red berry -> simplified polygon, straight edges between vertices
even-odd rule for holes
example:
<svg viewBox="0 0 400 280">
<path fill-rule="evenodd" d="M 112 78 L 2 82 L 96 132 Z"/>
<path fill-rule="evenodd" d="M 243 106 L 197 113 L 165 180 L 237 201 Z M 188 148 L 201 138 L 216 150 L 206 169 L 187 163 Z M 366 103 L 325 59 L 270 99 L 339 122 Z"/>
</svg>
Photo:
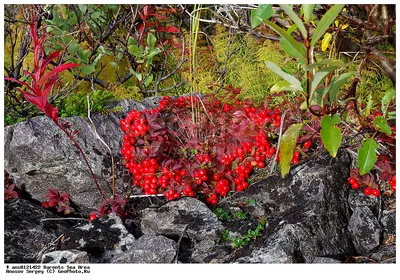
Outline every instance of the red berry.
<svg viewBox="0 0 400 280">
<path fill-rule="evenodd" d="M 220 178 L 220 174 L 216 173 L 213 175 L 213 180 L 218 181 Z"/>
<path fill-rule="evenodd" d="M 309 139 L 308 141 L 307 141 L 304 143 L 304 147 L 308 149 L 310 148 L 312 143 L 311 142 Z"/>
<path fill-rule="evenodd" d="M 368 187 L 367 186 L 364 190 L 364 194 L 367 195 L 371 195 L 372 193 L 372 189 Z"/>
<path fill-rule="evenodd" d="M 259 161 L 258 163 L 257 161 L 257 167 L 260 168 L 264 168 L 265 167 L 265 163 L 263 161 Z"/>
<path fill-rule="evenodd" d="M 357 189 L 359 186 L 358 182 L 355 181 L 355 182 L 351 184 L 352 189 Z"/>
<path fill-rule="evenodd" d="M 380 190 L 378 189 L 373 189 L 372 191 L 372 195 L 376 197 L 378 197 L 380 194 Z"/>
<path fill-rule="evenodd" d="M 351 177 L 350 178 L 349 176 L 348 181 L 351 185 L 355 183 L 356 182 L 355 178 Z"/>
<path fill-rule="evenodd" d="M 97 215 L 93 213 L 91 213 L 89 217 L 89 220 L 90 222 L 97 218 Z"/>
</svg>

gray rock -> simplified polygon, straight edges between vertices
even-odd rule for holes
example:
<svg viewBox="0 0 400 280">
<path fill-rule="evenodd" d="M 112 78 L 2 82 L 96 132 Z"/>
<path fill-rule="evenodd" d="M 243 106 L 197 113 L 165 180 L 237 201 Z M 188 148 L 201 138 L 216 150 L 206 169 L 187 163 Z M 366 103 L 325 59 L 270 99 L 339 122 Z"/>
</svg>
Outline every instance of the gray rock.
<svg viewBox="0 0 400 280">
<path fill-rule="evenodd" d="M 110 263 L 172 263 L 176 255 L 176 242 L 164 236 L 160 236 L 143 235 L 138 239 L 134 241 L 130 249 L 122 253 L 117 255 L 111 259 Z"/>
<path fill-rule="evenodd" d="M 382 226 L 382 230 L 387 233 L 390 234 L 396 235 L 396 211 L 394 210 L 384 210 L 381 215 L 380 222 Z"/>
<path fill-rule="evenodd" d="M 363 189 L 355 189 L 357 190 L 350 189 L 349 193 L 348 202 L 350 207 L 353 212 L 356 208 L 365 206 L 369 208 L 373 213 L 377 213 L 380 207 L 380 197 L 370 196 L 365 195 L 362 190 Z"/>
<path fill-rule="evenodd" d="M 75 249 L 88 252 L 92 257 L 91 262 L 100 262 L 102 263 L 107 262 L 116 255 L 126 251 L 133 245 L 135 240 L 134 236 L 127 231 L 120 218 L 113 213 L 108 215 L 108 216 L 93 220 L 91 223 L 68 230 L 64 235 L 64 238 L 59 248 L 62 250 Z"/>
<path fill-rule="evenodd" d="M 350 164 L 350 159 L 348 154 L 341 149 L 336 158 L 332 158 L 328 153 L 324 153 L 319 156 L 293 168 L 283 180 L 280 176 L 273 176 L 250 186 L 246 191 L 238 194 L 231 198 L 229 204 L 242 203 L 251 199 L 259 205 L 253 209 L 261 206 L 265 209 L 268 220 L 268 225 L 265 230 L 262 242 L 242 249 L 231 261 L 242 263 L 286 263 L 301 262 L 312 263 L 316 256 L 339 256 L 352 255 L 353 248 L 350 236 L 346 228 L 350 216 L 347 201 L 349 188 L 347 181 Z"/>
<path fill-rule="evenodd" d="M 25 188 L 28 193 L 36 200 L 44 201 L 50 187 L 69 193 L 73 202 L 87 215 L 91 209 L 97 209 L 101 201 L 100 195 L 94 183 L 91 175 L 85 163 L 78 150 L 72 144 L 69 138 L 47 117 L 36 117 L 15 125 L 5 127 L 4 132 L 5 146 L 4 166 L 8 173 L 14 178 L 17 185 Z M 116 190 L 122 190 L 131 187 L 131 177 L 123 165 L 120 155 L 123 133 L 118 122 L 132 109 L 146 109 L 150 104 L 154 105 L 159 101 L 150 98 L 141 103 L 129 100 L 121 100 L 113 105 L 121 106 L 123 110 L 108 115 L 92 114 L 92 119 L 98 133 L 111 149 L 116 167 Z M 85 117 L 71 117 L 63 119 L 73 125 L 71 129 L 80 132 L 74 137 L 83 150 L 104 193 L 108 198 L 111 182 L 111 158 L 107 149 L 96 136 L 89 120 Z"/>
<path fill-rule="evenodd" d="M 60 220 L 60 217 L 46 209 L 21 198 L 5 201 L 4 212 L 4 263 L 36 263 L 40 262 L 43 254 L 54 249 L 57 245 L 60 238 L 67 229 L 72 226 L 70 223 Z M 46 218 L 55 220 L 51 220 L 41 221 Z"/>
<path fill-rule="evenodd" d="M 322 264 L 331 263 L 343 263 L 340 261 L 332 258 L 324 257 L 316 257 L 313 262 L 314 263 L 324 263 Z"/>
<path fill-rule="evenodd" d="M 82 251 L 76 250 L 67 250 L 63 251 L 55 251 L 48 253 L 44 254 L 42 257 L 42 263 L 49 263 L 53 264 L 66 263 L 89 263 L 89 257 L 87 253 Z"/>
<path fill-rule="evenodd" d="M 223 229 L 222 224 L 212 212 L 204 203 L 196 199 L 188 197 L 186 197 L 176 201 L 172 201 L 161 207 L 155 210 L 151 209 L 145 209 L 142 214 L 141 228 L 143 233 L 155 235 L 161 234 L 166 236 L 177 237 L 184 236 L 198 241 L 205 239 L 218 240 Z"/>
<path fill-rule="evenodd" d="M 218 245 L 216 241 L 210 240 L 205 239 L 195 244 L 194 247 L 193 252 L 191 256 L 192 260 L 197 263 L 217 263 L 225 257 L 229 252 L 228 248 L 227 247 Z"/>
<path fill-rule="evenodd" d="M 369 252 L 375 249 L 379 246 L 380 242 L 381 234 L 381 228 L 376 217 L 372 212 L 367 206 L 365 206 L 356 208 L 351 217 L 349 222 L 348 229 L 351 235 L 354 246 L 357 253 L 361 255 L 365 255 Z"/>
</svg>

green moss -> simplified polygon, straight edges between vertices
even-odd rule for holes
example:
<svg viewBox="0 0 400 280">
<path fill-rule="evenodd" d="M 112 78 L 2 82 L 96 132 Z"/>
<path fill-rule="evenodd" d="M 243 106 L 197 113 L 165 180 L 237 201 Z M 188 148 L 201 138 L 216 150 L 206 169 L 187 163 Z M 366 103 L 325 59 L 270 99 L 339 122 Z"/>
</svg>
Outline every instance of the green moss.
<svg viewBox="0 0 400 280">
<path fill-rule="evenodd" d="M 79 93 L 74 93 L 69 96 L 61 101 L 59 105 L 59 114 L 61 117 L 78 116 L 87 116 L 87 95 L 81 92 L 77 92 Z M 109 102 L 115 100 L 114 94 L 112 92 L 101 90 L 97 90 L 89 94 L 90 99 L 92 102 L 91 112 L 103 112 L 107 111 L 104 106 Z"/>
</svg>

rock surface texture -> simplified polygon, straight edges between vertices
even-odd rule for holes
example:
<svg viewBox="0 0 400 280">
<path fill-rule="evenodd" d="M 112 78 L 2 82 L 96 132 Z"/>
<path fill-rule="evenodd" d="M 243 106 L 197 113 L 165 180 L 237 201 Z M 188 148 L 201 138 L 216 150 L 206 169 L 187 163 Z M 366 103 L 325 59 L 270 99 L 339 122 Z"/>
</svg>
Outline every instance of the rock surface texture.
<svg viewBox="0 0 400 280">
<path fill-rule="evenodd" d="M 127 205 L 128 217 L 120 218 L 113 213 L 90 222 L 79 217 L 88 217 L 88 213 L 100 205 L 100 197 L 87 168 L 79 154 L 66 137 L 46 117 L 40 117 L 5 128 L 5 169 L 15 180 L 16 185 L 25 190 L 29 195 L 5 201 L 5 263 L 226 263 L 328 263 L 363 262 L 396 263 L 396 194 L 382 194 L 379 198 L 365 196 L 361 189 L 352 190 L 347 181 L 352 160 L 346 151 L 340 149 L 336 159 L 325 152 L 294 166 L 285 178 L 276 175 L 257 181 L 242 192 L 233 193 L 211 208 L 198 199 L 187 197 L 168 202 L 164 197 L 150 196 L 134 196 Z M 141 103 L 123 100 L 112 105 L 121 107 L 121 111 L 107 115 L 93 114 L 92 118 L 100 136 L 111 148 L 116 164 L 116 187 L 119 192 L 132 186 L 131 177 L 124 167 L 119 153 L 123 135 L 119 125 L 119 119 L 132 109 L 143 109 L 157 106 L 158 98 L 145 100 Z M 111 197 L 108 189 L 111 183 L 110 156 L 97 138 L 87 118 L 74 117 L 66 119 L 79 133 L 77 137 L 107 197 Z M 74 220 L 64 220 L 62 214 L 40 207 L 40 202 L 44 201 L 49 187 L 70 193 L 72 201 L 75 205 Z"/>
</svg>

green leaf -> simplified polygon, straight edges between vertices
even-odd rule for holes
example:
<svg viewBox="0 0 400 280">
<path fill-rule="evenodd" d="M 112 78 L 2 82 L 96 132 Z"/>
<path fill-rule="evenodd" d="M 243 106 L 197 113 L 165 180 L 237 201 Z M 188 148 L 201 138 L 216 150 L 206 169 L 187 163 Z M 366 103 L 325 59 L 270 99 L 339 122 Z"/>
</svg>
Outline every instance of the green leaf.
<svg viewBox="0 0 400 280">
<path fill-rule="evenodd" d="M 292 47 L 292 46 L 286 39 L 282 37 L 280 40 L 280 43 L 283 49 L 287 55 L 295 58 L 299 59 L 299 62 L 304 64 L 302 53 L 298 52 L 298 50 Z"/>
<path fill-rule="evenodd" d="M 306 58 L 306 50 L 304 46 L 298 42 L 288 33 L 283 29 L 275 24 L 267 20 L 264 22 L 277 33 L 287 40 L 290 47 L 294 49 L 300 54 L 300 58 L 305 62 L 307 61 Z"/>
<path fill-rule="evenodd" d="M 155 36 L 151 33 L 148 33 L 147 39 L 147 43 L 149 47 L 153 48 L 154 47 L 157 40 Z"/>
<path fill-rule="evenodd" d="M 129 37 L 128 41 L 128 45 L 137 45 L 137 42 L 133 37 Z"/>
<path fill-rule="evenodd" d="M 344 73 L 342 74 L 337 78 L 333 81 L 331 82 L 332 86 L 329 92 L 329 96 L 330 100 L 332 103 L 336 103 L 337 99 L 337 94 L 339 90 L 340 86 L 341 86 L 346 83 L 347 80 L 352 76 L 356 75 L 358 73 L 356 72 L 347 72 L 349 73 Z"/>
<path fill-rule="evenodd" d="M 280 6 L 289 16 L 296 25 L 300 31 L 303 37 L 303 38 L 307 38 L 307 32 L 303 23 L 303 22 L 297 15 L 293 10 L 292 7 L 286 4 L 281 4 Z"/>
<path fill-rule="evenodd" d="M 285 80 L 293 87 L 297 90 L 303 91 L 300 81 L 292 75 L 288 74 L 281 70 L 281 68 L 274 63 L 272 62 L 265 61 L 265 63 L 266 67 L 283 78 Z"/>
<path fill-rule="evenodd" d="M 156 55 L 162 52 L 161 51 L 159 48 L 154 48 L 149 50 L 147 55 L 146 56 L 147 59 L 151 59 Z"/>
<path fill-rule="evenodd" d="M 88 75 L 93 74 L 91 73 L 95 72 L 95 67 L 91 65 L 86 65 L 88 66 L 83 67 L 81 71 L 85 74 Z"/>
<path fill-rule="evenodd" d="M 367 105 L 365 111 L 365 115 L 367 118 L 370 114 L 370 111 L 372 107 L 373 103 L 372 96 L 371 92 L 368 97 L 368 100 Z"/>
<path fill-rule="evenodd" d="M 371 170 L 375 163 L 377 159 L 376 151 L 378 147 L 378 145 L 373 138 L 368 138 L 362 142 L 362 146 L 359 150 L 358 155 L 358 164 L 360 175 L 363 175 L 367 173 Z"/>
<path fill-rule="evenodd" d="M 67 49 L 68 51 L 71 55 L 75 55 L 76 54 L 79 47 L 79 43 L 78 45 L 74 40 L 73 42 L 71 42 Z"/>
<path fill-rule="evenodd" d="M 101 16 L 101 13 L 97 11 L 95 12 L 91 15 L 91 17 L 94 21 L 95 20 Z"/>
<path fill-rule="evenodd" d="M 87 10 L 88 6 L 87 4 L 79 4 L 78 7 L 82 13 L 83 14 L 85 14 Z"/>
<path fill-rule="evenodd" d="M 291 91 L 302 91 L 302 88 L 297 87 L 299 86 L 294 86 L 290 84 L 286 81 L 284 80 L 282 80 L 278 82 L 270 89 L 271 94 L 272 93 L 278 92 Z"/>
<path fill-rule="evenodd" d="M 130 48 L 128 49 L 130 53 L 136 57 L 142 57 L 142 52 L 143 50 L 141 46 L 139 47 L 136 45 L 132 45 L 128 47 Z"/>
<path fill-rule="evenodd" d="M 89 54 L 88 51 L 82 50 L 83 49 L 79 49 L 78 52 L 78 54 L 80 58 L 83 62 L 87 64 L 88 62 L 89 64 L 88 60 L 88 58 Z"/>
<path fill-rule="evenodd" d="M 272 7 L 274 5 L 270 4 L 260 4 L 257 8 L 252 10 L 251 13 L 251 27 L 254 28 L 258 26 L 265 20 L 271 17 L 274 13 L 274 11 Z"/>
<path fill-rule="evenodd" d="M 373 122 L 375 126 L 379 129 L 379 131 L 387 134 L 390 135 L 392 134 L 391 128 L 388 124 L 386 119 L 382 116 L 379 116 L 375 118 L 374 122 Z"/>
<path fill-rule="evenodd" d="M 395 90 L 393 89 L 389 89 L 391 90 L 386 91 L 384 96 L 383 97 L 381 101 L 381 109 L 384 117 L 385 117 L 387 112 L 387 108 L 388 108 L 390 104 L 393 99 L 393 98 L 396 94 Z"/>
<path fill-rule="evenodd" d="M 302 7 L 303 12 L 304 16 L 304 20 L 307 25 L 310 21 L 315 4 L 303 4 Z"/>
<path fill-rule="evenodd" d="M 153 74 L 150 74 L 144 82 L 144 84 L 146 87 L 152 82 L 154 78 Z"/>
<path fill-rule="evenodd" d="M 294 24 L 288 28 L 287 33 L 290 34 L 297 29 L 298 29 L 296 24 Z"/>
<path fill-rule="evenodd" d="M 338 68 L 339 67 L 333 66 L 331 67 L 329 67 L 323 68 L 316 72 L 310 81 L 310 97 L 312 97 L 318 86 L 329 74 Z"/>
<path fill-rule="evenodd" d="M 337 153 L 342 141 L 342 137 L 340 129 L 334 125 L 340 122 L 340 117 L 337 115 L 332 116 L 332 118 L 326 115 L 325 114 L 322 118 L 321 123 L 321 136 L 324 147 L 328 150 L 332 157 L 336 157 Z"/>
<path fill-rule="evenodd" d="M 344 6 L 344 4 L 336 4 L 330 8 L 324 15 L 319 22 L 317 27 L 312 37 L 310 45 L 314 46 L 319 39 L 323 36 L 328 28 L 336 18 Z"/>
<path fill-rule="evenodd" d="M 324 59 L 319 62 L 311 64 L 306 67 L 305 68 L 306 71 L 309 71 L 318 67 L 325 66 L 334 66 L 338 68 L 342 68 L 348 66 L 340 60 L 339 60 L 327 58 L 325 59 Z"/>
<path fill-rule="evenodd" d="M 292 124 L 285 132 L 282 136 L 280 146 L 280 159 L 281 173 L 282 179 L 288 173 L 290 169 L 290 165 L 293 154 L 295 147 L 300 131 L 303 126 L 303 122 L 298 124 Z"/>
</svg>

